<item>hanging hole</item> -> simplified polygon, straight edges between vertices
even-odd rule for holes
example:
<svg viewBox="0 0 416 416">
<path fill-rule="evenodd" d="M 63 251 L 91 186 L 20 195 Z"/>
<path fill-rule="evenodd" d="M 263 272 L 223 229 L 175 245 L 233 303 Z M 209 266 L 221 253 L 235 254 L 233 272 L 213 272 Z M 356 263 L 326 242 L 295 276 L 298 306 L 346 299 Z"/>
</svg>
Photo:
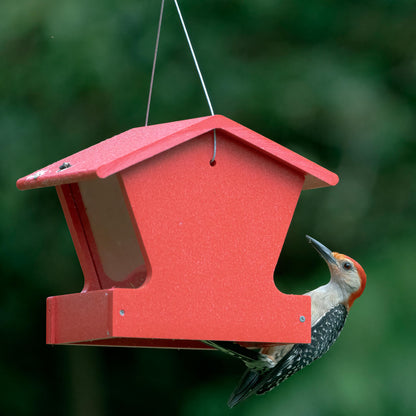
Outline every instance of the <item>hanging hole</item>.
<svg viewBox="0 0 416 416">
<path fill-rule="evenodd" d="M 209 162 L 210 166 L 215 166 L 216 164 L 216 160 L 212 160 Z"/>
</svg>

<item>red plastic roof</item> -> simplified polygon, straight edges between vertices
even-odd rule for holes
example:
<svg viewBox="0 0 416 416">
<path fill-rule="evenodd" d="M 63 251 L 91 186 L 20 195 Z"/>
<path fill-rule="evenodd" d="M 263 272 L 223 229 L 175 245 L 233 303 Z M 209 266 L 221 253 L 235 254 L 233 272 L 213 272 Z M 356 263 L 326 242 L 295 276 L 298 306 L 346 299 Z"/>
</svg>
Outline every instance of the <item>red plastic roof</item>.
<svg viewBox="0 0 416 416">
<path fill-rule="evenodd" d="M 217 129 L 225 131 L 235 139 L 305 174 L 305 183 L 303 189 L 309 189 L 332 185 L 336 185 L 338 181 L 337 175 L 265 137 L 221 115 L 205 117 L 135 128 L 122 133 L 83 150 L 48 166 L 18 180 L 17 187 L 21 190 L 60 185 L 95 178 L 105 178 L 149 158 L 212 130 Z M 58 168 L 64 163 L 70 163 L 70 167 L 62 170 Z"/>
</svg>

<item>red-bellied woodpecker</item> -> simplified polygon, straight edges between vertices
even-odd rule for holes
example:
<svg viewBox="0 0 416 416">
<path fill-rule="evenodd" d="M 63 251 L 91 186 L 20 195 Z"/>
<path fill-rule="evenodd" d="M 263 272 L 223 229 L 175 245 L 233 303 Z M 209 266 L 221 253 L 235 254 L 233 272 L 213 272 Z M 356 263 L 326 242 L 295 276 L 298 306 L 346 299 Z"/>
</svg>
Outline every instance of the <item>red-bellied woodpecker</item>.
<svg viewBox="0 0 416 416">
<path fill-rule="evenodd" d="M 258 352 L 250 350 L 232 342 L 219 342 L 203 341 L 216 348 L 243 360 L 248 368 L 233 392 L 228 402 L 230 408 L 254 394 L 263 394 L 275 387 L 292 375 L 325 354 L 338 337 L 344 325 L 346 318 L 353 303 L 362 293 L 366 284 L 366 275 L 362 267 L 353 259 L 345 255 L 333 252 L 311 237 L 307 236 L 308 240 L 328 264 L 331 276 L 330 280 L 327 284 L 304 294 L 311 297 L 311 319 L 312 331 L 310 344 L 287 344 L 271 347 L 265 347 Z"/>
</svg>

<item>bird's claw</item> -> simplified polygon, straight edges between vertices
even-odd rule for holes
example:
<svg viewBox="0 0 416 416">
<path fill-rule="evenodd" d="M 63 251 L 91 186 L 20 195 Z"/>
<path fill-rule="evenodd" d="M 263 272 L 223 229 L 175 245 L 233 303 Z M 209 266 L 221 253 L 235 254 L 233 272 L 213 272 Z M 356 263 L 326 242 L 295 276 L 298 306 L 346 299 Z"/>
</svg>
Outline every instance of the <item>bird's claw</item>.
<svg viewBox="0 0 416 416">
<path fill-rule="evenodd" d="M 251 362 L 246 362 L 246 366 L 251 369 L 260 370 L 265 369 L 269 369 L 275 367 L 277 363 L 273 358 L 269 356 L 264 354 L 260 354 L 260 356 L 258 360 Z"/>
</svg>

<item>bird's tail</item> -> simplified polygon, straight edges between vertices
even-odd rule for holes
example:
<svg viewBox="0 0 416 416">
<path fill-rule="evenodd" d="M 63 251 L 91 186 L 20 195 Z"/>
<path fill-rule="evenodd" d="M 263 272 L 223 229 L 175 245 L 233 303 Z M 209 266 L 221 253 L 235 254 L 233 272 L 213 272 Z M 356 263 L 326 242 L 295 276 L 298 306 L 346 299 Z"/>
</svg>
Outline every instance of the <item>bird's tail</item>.
<svg viewBox="0 0 416 416">
<path fill-rule="evenodd" d="M 233 407 L 253 394 L 255 394 L 257 390 L 258 382 L 261 376 L 260 372 L 253 370 L 246 370 L 241 379 L 239 383 L 232 393 L 228 401 L 228 405 L 231 409 Z"/>
</svg>

